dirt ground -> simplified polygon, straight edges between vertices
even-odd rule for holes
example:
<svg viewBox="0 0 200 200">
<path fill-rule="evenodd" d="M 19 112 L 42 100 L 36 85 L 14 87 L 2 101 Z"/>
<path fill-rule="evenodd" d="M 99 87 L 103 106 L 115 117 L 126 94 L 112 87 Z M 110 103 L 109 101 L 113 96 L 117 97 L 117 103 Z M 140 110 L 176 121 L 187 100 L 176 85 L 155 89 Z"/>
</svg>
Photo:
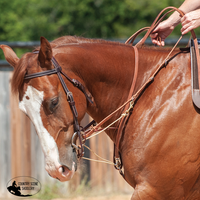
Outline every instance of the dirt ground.
<svg viewBox="0 0 200 200">
<path fill-rule="evenodd" d="M 63 199 L 65 198 L 61 198 L 51 199 L 54 200 L 129 200 L 131 199 L 131 195 L 110 195 L 108 196 L 104 196 L 84 197 L 82 196 L 69 198 Z M 31 197 L 31 200 L 39 200 L 37 199 L 32 199 Z M 28 199 L 23 199 L 26 200 L 30 200 L 30 198 Z M 12 200 L 14 200 L 13 198 Z"/>
<path fill-rule="evenodd" d="M 113 195 L 109 196 L 105 196 L 89 197 L 83 197 L 79 196 L 81 197 L 76 197 L 68 199 L 53 199 L 56 200 L 129 200 L 131 199 L 131 195 L 121 195 L 115 196 L 117 195 Z"/>
</svg>

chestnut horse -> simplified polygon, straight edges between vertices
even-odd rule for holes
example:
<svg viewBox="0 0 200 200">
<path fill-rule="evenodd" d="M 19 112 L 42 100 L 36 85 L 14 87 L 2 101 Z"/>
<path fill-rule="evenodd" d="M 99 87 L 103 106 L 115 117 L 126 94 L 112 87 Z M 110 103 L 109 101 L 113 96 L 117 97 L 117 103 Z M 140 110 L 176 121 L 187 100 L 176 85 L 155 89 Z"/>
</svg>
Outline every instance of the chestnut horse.
<svg viewBox="0 0 200 200">
<path fill-rule="evenodd" d="M 51 61 L 53 56 L 62 68 L 64 73 L 70 77 L 77 80 L 83 85 L 88 96 L 92 99 L 93 103 L 89 102 L 83 92 L 77 88 L 67 79 L 63 77 L 65 83 L 73 95 L 78 115 L 79 123 L 87 111 L 98 123 L 123 104 L 127 99 L 134 75 L 135 53 L 132 46 L 119 43 L 65 36 L 57 39 L 50 43 L 45 38 L 41 37 L 41 45 L 38 49 L 39 53 L 26 53 L 20 60 L 11 48 L 5 45 L 1 45 L 6 59 L 14 68 L 12 83 L 13 92 L 19 92 L 19 106 L 30 118 L 35 126 L 45 156 L 46 170 L 49 175 L 62 181 L 70 180 L 76 171 L 78 163 L 77 155 L 71 144 L 72 137 L 74 133 L 74 118 L 64 90 L 57 75 L 53 74 L 30 79 L 24 79 L 25 75 L 50 70 L 54 68 Z M 170 60 L 166 66 L 160 69 L 152 83 L 147 85 L 137 100 L 125 126 L 120 142 L 119 149 L 124 168 L 124 178 L 134 189 L 132 200 L 200 199 L 200 120 L 199 110 L 193 104 L 191 94 L 190 54 L 188 49 L 176 49 L 173 53 Z M 165 59 L 171 49 L 156 47 L 143 47 L 138 48 L 139 56 L 139 68 L 134 94 L 138 91 Z M 105 131 L 115 144 L 116 138 L 116 130 Z M 117 119 L 121 114 L 119 110 L 104 126 Z"/>
</svg>

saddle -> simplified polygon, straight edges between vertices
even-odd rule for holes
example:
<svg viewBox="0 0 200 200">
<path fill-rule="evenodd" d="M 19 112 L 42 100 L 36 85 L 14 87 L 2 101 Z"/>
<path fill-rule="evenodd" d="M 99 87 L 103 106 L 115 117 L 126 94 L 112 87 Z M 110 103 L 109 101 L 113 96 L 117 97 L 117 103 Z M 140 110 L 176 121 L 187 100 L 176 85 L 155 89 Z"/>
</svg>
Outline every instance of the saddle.
<svg viewBox="0 0 200 200">
<path fill-rule="evenodd" d="M 200 45 L 200 41 L 198 38 L 198 51 L 195 51 L 195 47 L 193 39 L 191 39 L 190 43 L 190 47 L 191 63 L 191 78 L 192 94 L 192 99 L 194 104 L 199 108 L 200 108 L 200 69 L 198 69 L 198 58 L 200 56 L 195 54 L 199 53 Z"/>
</svg>

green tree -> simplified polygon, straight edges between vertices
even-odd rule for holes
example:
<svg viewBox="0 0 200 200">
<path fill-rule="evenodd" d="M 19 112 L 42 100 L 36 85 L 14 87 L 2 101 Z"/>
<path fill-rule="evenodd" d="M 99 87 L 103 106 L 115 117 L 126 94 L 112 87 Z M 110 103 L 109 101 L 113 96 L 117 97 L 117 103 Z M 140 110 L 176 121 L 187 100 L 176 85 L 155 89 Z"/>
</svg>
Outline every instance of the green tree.
<svg viewBox="0 0 200 200">
<path fill-rule="evenodd" d="M 43 36 L 50 40 L 51 40 L 64 35 L 75 35 L 96 38 L 127 38 L 139 29 L 145 26 L 150 26 L 157 15 L 162 9 L 168 6 L 172 6 L 179 7 L 184 0 L 164 0 L 160 1 L 156 0 L 121 0 L 123 1 L 115 0 L 86 0 L 82 1 L 78 0 L 19 0 L 14 0 L 10 1 L 4 0 L 0 0 L 0 41 L 38 41 L 41 35 Z M 174 31 L 172 35 L 180 35 L 180 28 Z M 200 33 L 198 29 L 196 32 Z"/>
</svg>

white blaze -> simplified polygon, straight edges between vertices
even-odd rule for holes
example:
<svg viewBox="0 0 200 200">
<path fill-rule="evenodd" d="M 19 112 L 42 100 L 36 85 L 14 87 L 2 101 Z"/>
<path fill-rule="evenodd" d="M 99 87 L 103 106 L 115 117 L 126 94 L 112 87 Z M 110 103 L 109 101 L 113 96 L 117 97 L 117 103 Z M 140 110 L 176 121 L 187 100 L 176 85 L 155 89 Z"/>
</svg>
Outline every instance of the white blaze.
<svg viewBox="0 0 200 200">
<path fill-rule="evenodd" d="M 45 156 L 46 168 L 47 172 L 53 177 L 55 177 L 55 173 L 59 170 L 60 166 L 61 166 L 59 162 L 59 156 L 58 149 L 56 143 L 54 139 L 49 133 L 43 125 L 42 119 L 41 118 L 40 111 L 44 96 L 44 92 L 43 91 L 39 91 L 33 87 L 32 86 L 28 86 L 22 100 L 19 104 L 19 108 L 29 116 L 35 127 L 40 140 L 43 151 Z"/>
</svg>

